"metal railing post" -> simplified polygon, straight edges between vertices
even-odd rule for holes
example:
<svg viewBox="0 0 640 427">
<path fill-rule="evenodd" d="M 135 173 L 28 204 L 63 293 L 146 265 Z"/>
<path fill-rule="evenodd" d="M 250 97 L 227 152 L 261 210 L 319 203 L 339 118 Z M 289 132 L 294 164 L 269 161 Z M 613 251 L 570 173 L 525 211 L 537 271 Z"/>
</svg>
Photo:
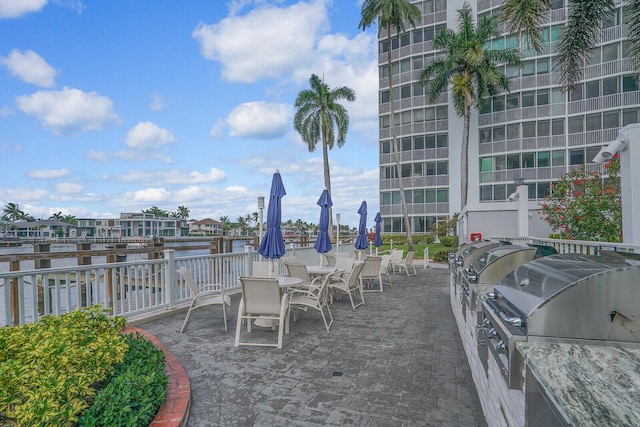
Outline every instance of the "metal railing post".
<svg viewBox="0 0 640 427">
<path fill-rule="evenodd" d="M 166 262 L 167 260 L 166 269 L 166 283 L 165 283 L 167 295 L 166 296 L 166 300 L 169 308 L 171 309 L 175 305 L 177 276 L 176 270 L 175 259 L 175 250 L 171 249 L 167 249 L 164 251 L 165 257 Z"/>
</svg>

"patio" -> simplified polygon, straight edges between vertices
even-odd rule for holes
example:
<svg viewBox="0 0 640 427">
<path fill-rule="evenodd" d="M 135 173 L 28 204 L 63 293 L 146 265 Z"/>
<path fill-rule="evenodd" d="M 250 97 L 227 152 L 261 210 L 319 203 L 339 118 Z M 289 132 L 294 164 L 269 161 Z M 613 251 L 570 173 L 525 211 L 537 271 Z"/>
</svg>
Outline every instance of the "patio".
<svg viewBox="0 0 640 427">
<path fill-rule="evenodd" d="M 365 293 L 366 304 L 353 311 L 347 298 L 333 305 L 334 324 L 328 334 L 317 311 L 302 313 L 295 324 L 292 319 L 290 335 L 285 335 L 283 349 L 233 346 L 239 296 L 234 297 L 229 318 L 229 331 L 225 333 L 220 307 L 209 307 L 194 311 L 184 334 L 179 333 L 185 311 L 139 326 L 156 336 L 176 357 L 184 367 L 191 383 L 192 399 L 188 426 L 270 426 L 281 425 L 314 426 L 324 425 L 387 426 L 487 426 L 485 421 L 452 311 L 449 296 L 449 270 L 435 265 L 425 270 L 419 267 L 417 276 L 392 275 L 394 285 L 379 293 Z M 271 336 L 276 333 L 255 328 L 255 332 Z"/>
</svg>

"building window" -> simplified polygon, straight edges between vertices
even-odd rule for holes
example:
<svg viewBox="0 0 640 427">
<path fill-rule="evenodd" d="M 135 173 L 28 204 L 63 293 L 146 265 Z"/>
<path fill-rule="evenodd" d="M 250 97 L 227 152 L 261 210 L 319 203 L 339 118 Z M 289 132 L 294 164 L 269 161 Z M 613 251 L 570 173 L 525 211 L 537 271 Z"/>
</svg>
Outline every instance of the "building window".
<svg viewBox="0 0 640 427">
<path fill-rule="evenodd" d="M 505 127 L 503 126 L 497 126 L 493 128 L 493 141 L 503 141 L 505 138 Z"/>
<path fill-rule="evenodd" d="M 594 81 L 590 81 L 585 84 L 586 93 L 586 97 L 587 99 L 594 98 L 600 96 L 600 83 L 599 79 Z"/>
<path fill-rule="evenodd" d="M 538 182 L 537 185 L 537 198 L 542 199 L 543 199 L 547 196 L 550 195 L 550 188 L 551 190 L 550 182 Z"/>
<path fill-rule="evenodd" d="M 549 167 L 550 165 L 550 152 L 548 151 L 537 152 L 537 163 L 538 167 Z"/>
<path fill-rule="evenodd" d="M 414 43 L 421 43 L 423 40 L 423 34 L 422 29 L 418 30 L 415 30 L 412 32 L 413 40 Z"/>
<path fill-rule="evenodd" d="M 596 156 L 600 150 L 601 148 L 600 146 L 596 146 L 594 147 L 587 147 L 586 150 L 586 161 L 589 162 L 593 162 L 593 160 Z"/>
<path fill-rule="evenodd" d="M 424 109 L 416 109 L 414 110 L 413 111 L 413 122 L 415 123 L 419 123 L 424 122 L 425 117 L 424 114 Z"/>
<path fill-rule="evenodd" d="M 537 122 L 537 136 L 540 137 L 545 136 L 549 136 L 550 134 L 550 121 L 548 120 L 542 120 Z"/>
<path fill-rule="evenodd" d="M 528 107 L 535 106 L 535 91 L 529 91 L 525 92 L 522 92 L 522 107 Z"/>
<path fill-rule="evenodd" d="M 381 154 L 387 154 L 391 153 L 391 145 L 390 141 L 385 141 L 381 143 Z"/>
<path fill-rule="evenodd" d="M 522 134 L 523 138 L 528 138 L 535 137 L 536 135 L 536 123 L 534 122 L 525 122 L 523 123 L 522 124 Z"/>
<path fill-rule="evenodd" d="M 619 115 L 620 117 L 619 111 L 611 111 L 613 112 L 609 112 L 603 113 L 602 119 L 603 129 L 610 129 L 617 128 L 620 126 L 619 121 Z"/>
<path fill-rule="evenodd" d="M 506 135 L 507 139 L 516 139 L 520 138 L 520 124 L 511 124 L 507 125 L 507 133 Z"/>
<path fill-rule="evenodd" d="M 479 143 L 484 143 L 491 142 L 491 128 L 481 128 L 483 129 L 479 129 Z"/>
<path fill-rule="evenodd" d="M 615 94 L 619 92 L 619 81 L 618 77 L 609 77 L 611 78 L 607 78 L 603 79 L 602 84 L 602 88 L 603 96 L 614 94 Z"/>
<path fill-rule="evenodd" d="M 545 105 L 549 104 L 549 91 L 548 89 L 544 89 L 542 90 L 538 90 L 537 93 L 537 105 Z"/>
<path fill-rule="evenodd" d="M 412 149 L 411 137 L 405 137 L 401 139 L 401 151 L 411 151 Z"/>
<path fill-rule="evenodd" d="M 493 161 L 492 157 L 483 157 L 485 158 L 480 158 L 480 172 L 491 172 L 492 170 Z"/>
<path fill-rule="evenodd" d="M 507 157 L 507 169 L 520 169 L 520 154 L 518 153 L 516 154 L 508 154 Z"/>
<path fill-rule="evenodd" d="M 401 99 L 406 99 L 411 97 L 411 85 L 404 85 L 401 87 L 400 94 Z"/>
<path fill-rule="evenodd" d="M 584 131 L 584 116 L 578 116 L 574 117 L 570 117 L 568 120 L 568 132 L 569 134 L 580 133 Z"/>
<path fill-rule="evenodd" d="M 579 148 L 581 149 L 577 149 L 569 150 L 569 164 L 572 165 L 581 165 L 585 163 L 584 158 L 585 158 L 584 153 L 584 148 Z"/>
<path fill-rule="evenodd" d="M 411 177 L 412 164 L 403 164 L 401 165 L 402 177 L 405 178 Z"/>
<path fill-rule="evenodd" d="M 448 189 L 437 189 L 437 203 L 447 203 L 448 201 Z"/>
<path fill-rule="evenodd" d="M 437 148 L 444 148 L 448 147 L 448 134 L 439 134 L 437 135 L 436 136 L 436 142 Z"/>
<path fill-rule="evenodd" d="M 551 158 L 552 166 L 564 166 L 565 164 L 565 151 L 563 150 L 555 150 L 551 152 L 553 153 Z"/>
<path fill-rule="evenodd" d="M 507 196 L 506 191 L 506 185 L 504 184 L 499 184 L 494 186 L 494 200 L 506 200 Z"/>
<path fill-rule="evenodd" d="M 483 185 L 485 186 L 480 186 L 480 201 L 491 201 L 492 199 L 492 186 L 490 185 Z"/>
<path fill-rule="evenodd" d="M 623 92 L 638 91 L 639 89 L 638 81 L 636 77 L 634 76 L 623 76 L 622 80 L 623 82 Z"/>
<path fill-rule="evenodd" d="M 522 153 L 522 168 L 535 168 L 535 153 L 533 152 L 526 152 Z"/>
<path fill-rule="evenodd" d="M 516 94 L 510 94 L 506 96 L 506 106 L 508 110 L 515 109 L 519 108 L 519 93 L 514 93 Z"/>
<path fill-rule="evenodd" d="M 426 189 L 425 191 L 425 195 L 426 203 L 436 203 L 436 190 L 434 189 Z"/>
<path fill-rule="evenodd" d="M 600 130 L 602 129 L 601 118 L 601 114 L 599 113 L 594 113 L 596 114 L 591 114 L 586 116 L 586 132 Z"/>
<path fill-rule="evenodd" d="M 389 91 L 387 90 L 383 91 L 380 94 L 381 103 L 388 103 L 389 101 Z"/>
<path fill-rule="evenodd" d="M 552 135 L 563 135 L 564 133 L 564 119 L 553 119 L 551 123 L 551 127 Z"/>
<path fill-rule="evenodd" d="M 424 149 L 425 145 L 425 142 L 424 135 L 418 135 L 420 136 L 415 136 L 413 137 L 414 147 L 415 150 L 420 150 Z"/>
<path fill-rule="evenodd" d="M 420 190 L 413 190 L 414 194 L 413 196 L 414 202 L 415 203 L 420 203 L 420 204 L 424 203 L 425 199 L 424 195 L 425 193 L 423 189 L 418 189 Z"/>
</svg>

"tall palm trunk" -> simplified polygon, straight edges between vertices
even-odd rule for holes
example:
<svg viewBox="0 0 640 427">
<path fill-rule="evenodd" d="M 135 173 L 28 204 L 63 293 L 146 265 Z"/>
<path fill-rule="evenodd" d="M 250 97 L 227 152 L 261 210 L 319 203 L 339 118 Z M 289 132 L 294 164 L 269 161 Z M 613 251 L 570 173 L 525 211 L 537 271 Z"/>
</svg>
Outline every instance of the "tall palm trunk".
<svg viewBox="0 0 640 427">
<path fill-rule="evenodd" d="M 322 135 L 323 144 L 322 142 L 323 154 L 324 172 L 324 176 L 325 186 L 328 192 L 331 198 L 331 187 L 329 166 L 328 151 L 328 147 L 326 141 L 326 135 L 324 131 Z M 328 233 L 330 241 L 333 237 L 333 216 L 332 209 L 330 206 L 329 211 L 329 222 Z"/>
<path fill-rule="evenodd" d="M 461 175 L 461 209 L 463 209 L 467 203 L 468 179 L 468 155 L 469 139 L 470 117 L 470 105 L 465 102 L 463 129 L 461 161 L 462 172 Z"/>
<path fill-rule="evenodd" d="M 411 226 L 409 220 L 404 187 L 402 180 L 399 147 L 396 135 L 393 92 L 392 83 L 392 59 L 391 26 L 390 23 L 387 27 L 387 32 L 388 50 L 387 54 L 388 60 L 388 84 L 389 92 L 390 114 L 390 123 L 393 147 L 395 158 L 397 177 L 401 200 L 401 207 L 404 220 L 408 249 L 410 251 L 414 250 L 414 244 L 412 238 Z"/>
</svg>

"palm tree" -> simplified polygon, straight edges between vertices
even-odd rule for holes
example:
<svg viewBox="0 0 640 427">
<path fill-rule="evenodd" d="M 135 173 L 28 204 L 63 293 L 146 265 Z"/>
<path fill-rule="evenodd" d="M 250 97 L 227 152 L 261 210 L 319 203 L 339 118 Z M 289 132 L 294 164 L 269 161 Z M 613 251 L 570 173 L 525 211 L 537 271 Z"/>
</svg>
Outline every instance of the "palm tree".
<svg viewBox="0 0 640 427">
<path fill-rule="evenodd" d="M 226 235 L 226 230 L 227 232 L 230 227 L 229 226 L 229 217 L 227 216 L 221 216 L 220 219 L 220 221 L 223 225 L 223 235 Z"/>
<path fill-rule="evenodd" d="M 73 215 L 68 214 L 63 216 L 62 217 L 61 221 L 72 225 L 77 225 L 77 220 L 75 216 Z"/>
<path fill-rule="evenodd" d="M 49 218 L 49 220 L 63 221 L 64 215 L 61 213 L 63 212 L 59 212 L 52 214 Z"/>
<path fill-rule="evenodd" d="M 190 212 L 189 208 L 183 205 L 178 206 L 178 207 L 176 212 L 180 218 L 189 218 Z"/>
<path fill-rule="evenodd" d="M 417 6 L 406 0 L 364 0 L 361 11 L 361 20 L 358 28 L 365 30 L 377 20 L 380 28 L 386 30 L 387 40 L 387 56 L 390 123 L 393 149 L 395 157 L 396 170 L 401 201 L 401 205 L 407 238 L 408 250 L 414 250 L 414 245 L 412 237 L 412 228 L 410 224 L 401 172 L 400 158 L 398 141 L 396 137 L 392 74 L 392 29 L 395 29 L 395 37 L 399 38 L 401 34 L 405 32 L 405 23 L 409 23 L 412 27 L 416 27 L 416 22 L 420 22 L 422 15 Z"/>
<path fill-rule="evenodd" d="M 328 151 L 333 148 L 336 143 L 339 148 L 344 145 L 349 126 L 349 114 L 343 105 L 337 101 L 344 100 L 352 102 L 356 99 L 355 91 L 345 86 L 331 90 L 328 85 L 313 73 L 309 81 L 311 89 L 302 90 L 298 93 L 295 103 L 297 110 L 294 119 L 294 127 L 308 147 L 310 152 L 314 151 L 318 142 L 322 141 L 325 187 L 331 196 L 331 190 Z M 330 220 L 329 233 L 332 237 L 332 214 L 330 209 Z"/>
<path fill-rule="evenodd" d="M 566 27 L 559 40 L 556 52 L 559 60 L 558 69 L 561 84 L 571 90 L 581 80 L 585 62 L 589 57 L 591 49 L 598 43 L 602 29 L 602 22 L 615 8 L 617 2 L 613 0 L 574 0 L 569 2 L 569 14 Z M 551 1 L 547 0 L 534 1 L 526 0 L 506 0 L 503 4 L 501 10 L 510 32 L 520 35 L 526 47 L 534 49 L 537 53 L 541 53 L 544 45 L 543 35 L 540 29 L 547 21 L 547 14 L 551 7 Z M 636 58 L 640 58 L 640 0 L 627 0 L 622 2 L 625 6 L 629 28 L 628 40 L 631 46 L 632 55 Z"/>
<path fill-rule="evenodd" d="M 26 214 L 20 209 L 18 204 L 11 202 L 4 206 L 3 213 L 3 217 L 4 219 L 13 223 L 14 222 L 20 221 L 25 219 Z"/>
<path fill-rule="evenodd" d="M 505 63 L 513 65 L 520 65 L 520 58 L 514 50 L 494 50 L 487 48 L 491 39 L 499 35 L 497 28 L 499 16 L 481 19 L 476 28 L 473 18 L 473 11 L 467 2 L 458 12 L 458 27 L 456 32 L 450 29 L 440 31 L 434 38 L 434 48 L 443 50 L 444 54 L 426 67 L 421 73 L 420 80 L 423 85 L 428 85 L 428 97 L 431 103 L 451 84 L 451 92 L 454 107 L 458 115 L 464 117 L 461 162 L 461 209 L 466 206 L 468 193 L 468 155 L 470 116 L 471 108 L 477 105 L 480 99 L 509 90 L 509 79 L 497 68 L 496 63 Z"/>
</svg>

